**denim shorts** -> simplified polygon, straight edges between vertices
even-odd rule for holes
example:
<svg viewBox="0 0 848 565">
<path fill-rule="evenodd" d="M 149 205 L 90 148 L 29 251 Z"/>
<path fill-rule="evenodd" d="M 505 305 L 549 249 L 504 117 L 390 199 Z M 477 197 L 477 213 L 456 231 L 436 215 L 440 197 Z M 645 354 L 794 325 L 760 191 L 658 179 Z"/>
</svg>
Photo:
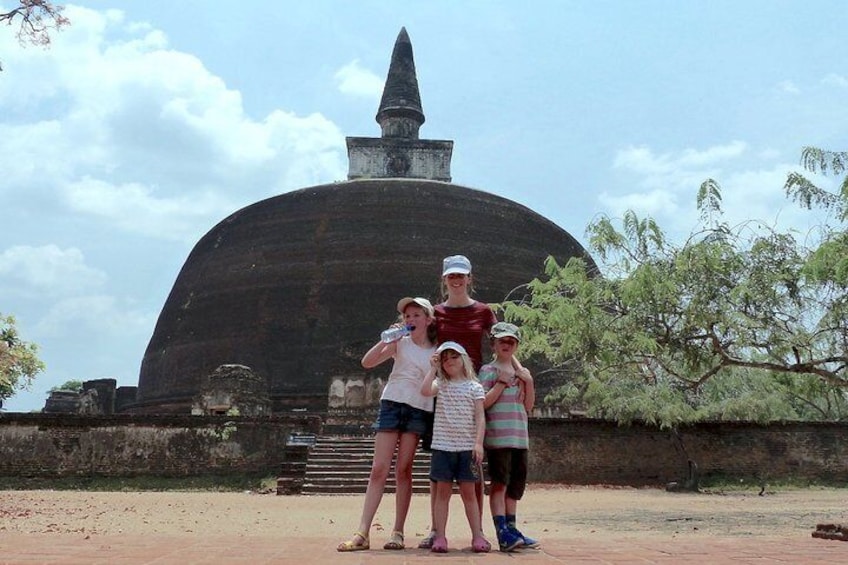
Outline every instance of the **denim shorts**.
<svg viewBox="0 0 848 565">
<path fill-rule="evenodd" d="M 429 413 L 423 410 L 416 408 L 404 403 L 400 403 L 388 400 L 381 400 L 379 414 L 375 425 L 376 431 L 396 431 L 402 433 L 414 433 L 422 436 L 427 430 L 427 420 Z"/>
<path fill-rule="evenodd" d="M 479 463 L 474 462 L 472 451 L 449 452 L 433 449 L 431 457 L 430 480 L 436 482 L 477 482 L 481 480 Z"/>
</svg>

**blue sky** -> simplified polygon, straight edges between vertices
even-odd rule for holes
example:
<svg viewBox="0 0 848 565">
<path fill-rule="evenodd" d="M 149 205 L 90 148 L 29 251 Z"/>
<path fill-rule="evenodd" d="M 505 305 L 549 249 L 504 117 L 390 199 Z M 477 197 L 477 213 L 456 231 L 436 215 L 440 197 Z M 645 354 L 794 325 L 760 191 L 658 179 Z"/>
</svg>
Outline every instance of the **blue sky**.
<svg viewBox="0 0 848 565">
<path fill-rule="evenodd" d="M 7 411 L 40 410 L 49 388 L 70 379 L 117 378 L 119 385 L 136 385 L 141 359 L 164 301 L 193 244 L 222 218 L 250 203 L 302 187 L 345 179 L 347 170 L 344 136 L 380 136 L 375 116 L 393 44 L 402 25 L 411 35 L 426 121 L 421 138 L 454 140 L 453 182 L 507 197 L 544 215 L 585 243 L 584 227 L 601 212 L 618 218 L 627 208 L 654 217 L 673 238 L 686 236 L 695 224 L 694 193 L 707 176 L 721 182 L 729 222 L 759 219 L 770 225 L 804 231 L 818 219 L 788 202 L 781 191 L 787 172 L 796 170 L 803 145 L 847 150 L 848 98 L 848 3 L 840 1 L 586 2 L 345 1 L 216 3 L 194 0 L 129 2 L 94 0 L 65 6 L 72 27 L 54 36 L 52 49 L 19 46 L 11 29 L 0 29 L 0 171 L 0 312 L 15 315 L 23 338 L 38 343 L 47 368 L 30 389 L 7 401 Z"/>
</svg>

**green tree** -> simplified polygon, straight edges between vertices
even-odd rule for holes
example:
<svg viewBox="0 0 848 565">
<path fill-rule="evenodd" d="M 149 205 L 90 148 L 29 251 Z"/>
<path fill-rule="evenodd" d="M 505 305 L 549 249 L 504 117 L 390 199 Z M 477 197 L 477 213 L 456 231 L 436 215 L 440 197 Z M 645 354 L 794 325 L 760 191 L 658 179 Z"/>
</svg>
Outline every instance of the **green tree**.
<svg viewBox="0 0 848 565">
<path fill-rule="evenodd" d="M 838 193 L 833 193 L 819 187 L 806 176 L 800 173 L 794 172 L 789 174 L 784 187 L 787 195 L 806 208 L 811 209 L 818 207 L 836 211 L 839 220 L 843 222 L 848 220 L 848 175 L 843 179 Z M 804 147 L 802 151 L 801 164 L 807 171 L 824 175 L 840 175 L 845 172 L 848 161 L 848 152 L 836 152 L 813 147 Z"/>
<path fill-rule="evenodd" d="M 79 380 L 74 380 L 72 379 L 51 388 L 49 392 L 62 391 L 70 391 L 81 392 L 83 389 L 83 381 Z"/>
<path fill-rule="evenodd" d="M 624 421 L 643 420 L 666 427 L 701 420 L 845 419 L 848 415 L 845 388 L 848 384 L 848 289 L 846 271 L 846 230 L 823 226 L 821 243 L 808 250 L 790 233 L 779 233 L 752 221 L 732 228 L 721 220 L 721 188 L 711 179 L 700 186 L 697 201 L 702 220 L 682 245 L 672 244 L 653 220 L 626 213 L 619 231 L 608 216 L 600 218 L 588 226 L 589 248 L 602 265 L 603 276 L 594 276 L 583 261 L 574 257 L 562 266 L 550 257 L 545 266 L 546 278 L 529 283 L 529 295 L 521 301 L 502 304 L 507 319 L 522 325 L 525 335 L 523 353 L 543 355 L 554 368 L 572 368 L 571 379 L 551 396 L 568 408 L 583 408 L 592 416 Z M 799 175 L 789 177 L 786 191 L 802 204 L 836 209 L 838 222 L 845 223 L 846 190 L 830 198 L 810 181 L 801 184 Z M 845 154 L 824 153 L 826 160 L 803 161 L 808 170 L 842 172 Z"/>
<path fill-rule="evenodd" d="M 7 12 L 0 13 L 0 25 L 4 22 L 10 26 L 17 22 L 18 26 L 16 34 L 19 41 L 22 45 L 29 44 L 45 47 L 49 46 L 51 41 L 49 30 L 54 29 L 59 30 L 71 23 L 62 13 L 65 8 L 48 0 L 19 0 L 18 6 Z"/>
<path fill-rule="evenodd" d="M 37 356 L 38 346 L 19 339 L 14 316 L 5 316 L 0 312 L 0 404 L 20 389 L 27 388 L 38 373 L 44 370 L 44 364 Z"/>
<path fill-rule="evenodd" d="M 822 284 L 830 284 L 843 289 L 848 285 L 848 233 L 843 226 L 848 220 L 848 176 L 844 177 L 836 193 L 820 188 L 805 176 L 799 173 L 790 173 L 784 188 L 787 195 L 802 206 L 809 209 L 820 208 L 833 212 L 837 221 L 843 225 L 842 229 L 826 229 L 821 242 L 809 258 L 806 275 Z M 834 152 L 812 147 L 805 147 L 802 152 L 802 164 L 807 171 L 824 175 L 840 175 L 845 172 L 848 161 L 848 152 Z"/>
</svg>

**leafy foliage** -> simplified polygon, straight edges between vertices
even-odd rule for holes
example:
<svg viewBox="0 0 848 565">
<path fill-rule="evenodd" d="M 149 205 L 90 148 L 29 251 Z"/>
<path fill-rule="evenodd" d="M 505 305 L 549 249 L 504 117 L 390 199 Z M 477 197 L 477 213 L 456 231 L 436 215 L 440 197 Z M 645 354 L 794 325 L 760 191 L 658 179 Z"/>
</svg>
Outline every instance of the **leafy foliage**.
<svg viewBox="0 0 848 565">
<path fill-rule="evenodd" d="M 654 220 L 626 213 L 618 230 L 608 216 L 597 219 L 587 229 L 590 250 L 600 261 L 606 276 L 594 276 L 583 260 L 574 257 L 562 266 L 550 257 L 545 264 L 545 279 L 529 282 L 529 295 L 520 301 L 501 304 L 506 318 L 521 325 L 526 336 L 522 348 L 525 354 L 542 354 L 554 367 L 578 366 L 582 369 L 548 399 L 595 416 L 626 422 L 642 420 L 665 427 L 701 420 L 845 419 L 848 415 L 848 373 L 848 236 L 844 229 L 824 229 L 820 246 L 808 250 L 789 233 L 780 233 L 749 223 L 731 227 L 721 221 L 721 189 L 711 178 L 701 186 L 696 200 L 702 221 L 681 246 L 670 243 Z M 837 210 L 843 222 L 848 191 L 835 195 L 789 177 L 786 191 L 801 202 Z M 846 154 L 810 151 L 804 162 L 819 171 L 843 172 Z"/>
<path fill-rule="evenodd" d="M 37 345 L 20 340 L 15 324 L 15 318 L 11 316 L 5 316 L 0 312 L 0 406 L 4 399 L 8 398 L 21 388 L 27 388 L 36 374 L 44 370 L 44 364 L 37 358 Z"/>
<path fill-rule="evenodd" d="M 806 208 L 810 209 L 816 207 L 834 210 L 842 222 L 848 220 L 848 175 L 844 178 L 837 195 L 820 188 L 801 173 L 790 173 L 784 187 L 787 196 Z M 801 164 L 808 171 L 814 173 L 840 175 L 844 173 L 848 164 L 848 152 L 837 152 L 824 150 L 813 147 L 804 147 L 802 151 Z"/>
<path fill-rule="evenodd" d="M 83 381 L 79 380 L 73 380 L 73 379 L 65 382 L 50 389 L 50 392 L 61 391 L 70 391 L 81 392 L 83 389 Z"/>
</svg>

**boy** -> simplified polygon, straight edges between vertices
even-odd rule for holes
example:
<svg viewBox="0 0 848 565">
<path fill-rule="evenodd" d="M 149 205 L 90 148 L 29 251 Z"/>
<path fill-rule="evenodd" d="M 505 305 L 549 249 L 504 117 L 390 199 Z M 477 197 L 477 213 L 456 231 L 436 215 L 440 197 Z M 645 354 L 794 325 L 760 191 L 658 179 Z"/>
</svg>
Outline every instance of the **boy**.
<svg viewBox="0 0 848 565">
<path fill-rule="evenodd" d="M 501 552 L 510 552 L 522 547 L 537 548 L 539 544 L 536 540 L 523 535 L 516 527 L 517 502 L 522 498 L 526 485 L 529 442 L 528 429 L 528 416 L 532 411 L 535 401 L 535 389 L 531 374 L 514 356 L 520 341 L 520 329 L 511 323 L 499 322 L 492 327 L 491 337 L 494 360 L 480 369 L 479 378 L 486 393 L 484 404 L 486 412 L 486 432 L 484 441 L 490 478 L 490 507 Z"/>
</svg>

